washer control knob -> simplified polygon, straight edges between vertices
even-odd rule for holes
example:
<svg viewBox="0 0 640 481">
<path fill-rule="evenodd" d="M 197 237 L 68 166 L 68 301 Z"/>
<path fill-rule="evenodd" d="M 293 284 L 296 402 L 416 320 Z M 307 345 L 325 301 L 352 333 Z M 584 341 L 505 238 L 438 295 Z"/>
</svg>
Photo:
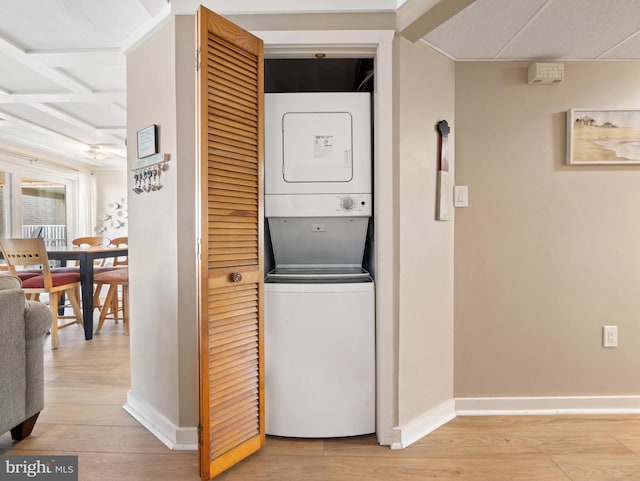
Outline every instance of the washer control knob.
<svg viewBox="0 0 640 481">
<path fill-rule="evenodd" d="M 352 210 L 355 206 L 355 202 L 353 198 L 349 197 L 343 197 L 341 201 L 341 207 L 346 210 Z"/>
</svg>

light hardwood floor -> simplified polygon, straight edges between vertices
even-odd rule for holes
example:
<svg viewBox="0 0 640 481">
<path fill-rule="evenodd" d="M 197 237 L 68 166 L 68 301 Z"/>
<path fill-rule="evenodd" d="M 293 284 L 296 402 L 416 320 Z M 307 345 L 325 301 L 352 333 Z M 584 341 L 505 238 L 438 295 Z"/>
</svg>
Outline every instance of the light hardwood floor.
<svg viewBox="0 0 640 481">
<path fill-rule="evenodd" d="M 432 479 L 444 481 L 640 481 L 640 415 L 597 416 L 459 417 L 405 450 L 395 451 L 377 445 L 374 436 L 327 440 L 302 440 L 268 437 L 264 449 L 217 478 L 221 481 L 414 481 Z M 8 433 L 0 435 L 0 454 L 66 454 L 79 456 L 80 481 L 194 481 L 199 480 L 197 454 L 193 452 L 172 452 L 141 426 L 122 409 L 129 384 L 128 339 L 121 324 L 115 325 L 110 320 L 92 342 L 85 342 L 80 328 L 72 327 L 60 332 L 60 348 L 52 352 L 48 341 L 45 349 L 46 405 L 31 436 L 19 443 L 13 443 Z"/>
</svg>

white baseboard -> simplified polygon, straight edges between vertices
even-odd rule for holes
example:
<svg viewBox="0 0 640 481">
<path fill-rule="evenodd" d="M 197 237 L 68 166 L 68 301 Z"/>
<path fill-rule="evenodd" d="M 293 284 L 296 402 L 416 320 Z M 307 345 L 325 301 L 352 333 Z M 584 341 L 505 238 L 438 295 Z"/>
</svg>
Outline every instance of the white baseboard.
<svg viewBox="0 0 640 481">
<path fill-rule="evenodd" d="M 551 396 L 547 397 L 491 397 L 455 398 L 455 410 L 458 416 L 505 415 L 541 415 L 564 414 L 640 414 L 640 396 Z"/>
<path fill-rule="evenodd" d="M 394 441 L 391 445 L 391 449 L 403 449 L 435 430 L 456 417 L 455 406 L 454 400 L 452 399 L 430 410 L 418 417 L 403 425 L 398 427 L 394 427 Z"/>
<path fill-rule="evenodd" d="M 148 404 L 137 399 L 130 390 L 127 394 L 127 401 L 123 408 L 141 424 L 169 448 L 173 450 L 198 450 L 198 440 L 197 427 L 178 427 Z"/>
</svg>

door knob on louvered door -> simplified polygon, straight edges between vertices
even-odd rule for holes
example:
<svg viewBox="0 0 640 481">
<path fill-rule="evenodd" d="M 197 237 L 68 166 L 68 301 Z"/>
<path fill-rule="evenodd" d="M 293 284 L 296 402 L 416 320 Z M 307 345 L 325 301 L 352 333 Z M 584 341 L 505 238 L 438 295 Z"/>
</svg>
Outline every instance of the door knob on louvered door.
<svg viewBox="0 0 640 481">
<path fill-rule="evenodd" d="M 241 273 L 237 272 L 231 274 L 230 278 L 232 282 L 237 283 L 241 281 L 242 281 L 243 277 Z"/>
</svg>

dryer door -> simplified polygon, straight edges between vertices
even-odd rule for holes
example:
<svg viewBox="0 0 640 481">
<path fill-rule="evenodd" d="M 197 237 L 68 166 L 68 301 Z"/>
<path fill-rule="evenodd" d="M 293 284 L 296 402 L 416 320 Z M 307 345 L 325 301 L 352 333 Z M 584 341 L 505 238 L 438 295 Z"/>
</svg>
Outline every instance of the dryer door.
<svg viewBox="0 0 640 481">
<path fill-rule="evenodd" d="M 283 117 L 283 173 L 285 182 L 349 182 L 353 177 L 352 154 L 353 147 L 352 134 L 353 130 L 351 113 L 345 112 L 288 112 Z"/>
<path fill-rule="evenodd" d="M 296 194 L 364 194 L 371 193 L 372 180 L 370 94 L 365 92 L 307 92 L 301 93 L 270 93 L 264 95 L 265 109 L 265 193 L 271 195 Z"/>
</svg>

